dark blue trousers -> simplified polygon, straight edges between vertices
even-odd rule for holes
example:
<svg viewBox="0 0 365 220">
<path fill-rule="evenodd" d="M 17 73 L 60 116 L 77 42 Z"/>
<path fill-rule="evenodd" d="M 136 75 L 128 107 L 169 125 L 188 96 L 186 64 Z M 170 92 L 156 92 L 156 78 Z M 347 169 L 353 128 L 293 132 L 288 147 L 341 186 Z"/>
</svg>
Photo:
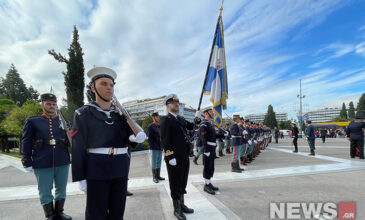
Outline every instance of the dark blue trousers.
<svg viewBox="0 0 365 220">
<path fill-rule="evenodd" d="M 126 201 L 127 184 L 128 178 L 124 177 L 122 178 L 113 179 L 107 180 L 87 180 L 87 197 L 85 219 L 88 220 L 122 220 L 124 213 Z"/>
</svg>

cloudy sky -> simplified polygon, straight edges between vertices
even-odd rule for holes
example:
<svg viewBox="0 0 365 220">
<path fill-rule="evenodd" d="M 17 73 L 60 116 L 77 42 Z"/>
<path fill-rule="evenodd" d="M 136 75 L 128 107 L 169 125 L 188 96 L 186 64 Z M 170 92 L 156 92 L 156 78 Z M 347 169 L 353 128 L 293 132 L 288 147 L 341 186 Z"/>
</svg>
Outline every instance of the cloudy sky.
<svg viewBox="0 0 365 220">
<path fill-rule="evenodd" d="M 84 54 L 85 70 L 91 69 L 93 65 L 110 67 L 116 70 L 118 74 L 116 89 L 117 96 L 122 101 L 156 97 L 176 92 L 182 101 L 192 106 L 197 107 L 207 65 L 221 0 L 188 0 L 182 1 L 160 0 L 123 0 L 79 1 L 70 0 L 58 1 L 34 0 L 30 1 L 0 0 L 0 77 L 4 77 L 13 62 L 27 85 L 31 85 L 41 93 L 48 92 L 52 85 L 57 96 L 66 96 L 61 72 L 66 70 L 65 64 L 56 62 L 46 51 L 53 49 L 66 55 L 72 36 L 73 25 L 77 25 Z M 266 112 L 268 104 L 273 104 L 275 112 L 287 112 L 291 118 L 299 108 L 299 101 L 296 96 L 299 92 L 299 79 L 303 79 L 304 110 L 314 110 L 325 107 L 340 107 L 342 103 L 352 101 L 356 104 L 365 87 L 365 0 L 258 0 L 254 1 L 242 0 L 225 0 L 224 5 L 223 16 L 228 76 L 229 96 L 227 113 L 249 114 Z M 208 97 L 204 97 L 203 105 L 208 104 Z"/>
</svg>

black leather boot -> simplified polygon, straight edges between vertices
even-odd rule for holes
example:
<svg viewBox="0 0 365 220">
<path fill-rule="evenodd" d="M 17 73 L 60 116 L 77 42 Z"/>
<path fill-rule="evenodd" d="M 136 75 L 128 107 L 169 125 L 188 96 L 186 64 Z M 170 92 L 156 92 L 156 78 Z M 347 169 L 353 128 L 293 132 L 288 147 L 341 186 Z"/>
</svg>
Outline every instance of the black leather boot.
<svg viewBox="0 0 365 220">
<path fill-rule="evenodd" d="M 67 215 L 63 213 L 65 200 L 57 200 L 59 201 L 55 201 L 55 212 L 58 220 L 71 220 L 72 218 L 72 217 Z"/>
<path fill-rule="evenodd" d="M 184 214 L 181 209 L 181 203 L 180 199 L 173 199 L 174 213 L 174 215 L 178 218 L 176 219 L 182 220 L 186 220 L 186 216 Z"/>
<path fill-rule="evenodd" d="M 242 170 L 240 171 L 244 171 L 244 169 L 240 167 L 240 164 L 238 160 L 236 164 L 237 169 Z"/>
<path fill-rule="evenodd" d="M 242 173 L 240 172 L 243 172 L 239 169 L 237 169 L 236 163 L 232 162 L 231 164 L 232 168 L 232 172 Z"/>
<path fill-rule="evenodd" d="M 180 198 L 181 205 L 181 209 L 183 213 L 194 213 L 194 209 L 189 208 L 185 205 L 184 200 L 184 194 L 182 194 Z"/>
<path fill-rule="evenodd" d="M 295 150 L 292 152 L 297 153 L 298 151 L 298 147 L 295 147 Z"/>
<path fill-rule="evenodd" d="M 155 171 L 157 171 L 157 179 L 160 180 L 165 180 L 165 178 L 161 177 L 160 174 L 160 170 L 162 169 L 159 168 Z"/>
<path fill-rule="evenodd" d="M 199 159 L 195 156 L 193 161 L 195 165 L 198 165 L 197 160 Z"/>
<path fill-rule="evenodd" d="M 214 190 L 214 191 L 218 191 L 219 189 L 219 188 L 212 185 L 212 183 L 207 184 L 211 187 L 210 188 Z"/>
<path fill-rule="evenodd" d="M 314 150 L 310 150 L 310 154 L 308 155 L 312 156 L 315 156 L 315 151 Z"/>
<path fill-rule="evenodd" d="M 159 181 L 157 177 L 157 170 L 153 170 L 152 168 L 153 180 L 153 182 L 158 183 Z"/>
<path fill-rule="evenodd" d="M 43 206 L 44 213 L 45 215 L 45 219 L 48 220 L 55 220 L 56 218 L 53 205 L 53 202 L 52 202 L 50 203 L 49 203 Z"/>
<path fill-rule="evenodd" d="M 212 195 L 215 195 L 215 191 L 211 188 L 209 184 L 204 184 L 204 191 Z"/>
</svg>

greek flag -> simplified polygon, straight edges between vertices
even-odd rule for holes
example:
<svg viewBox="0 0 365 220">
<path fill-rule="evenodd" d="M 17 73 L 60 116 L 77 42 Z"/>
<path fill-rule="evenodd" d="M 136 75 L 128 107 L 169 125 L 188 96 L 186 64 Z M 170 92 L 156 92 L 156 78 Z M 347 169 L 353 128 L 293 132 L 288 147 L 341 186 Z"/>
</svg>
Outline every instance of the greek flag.
<svg viewBox="0 0 365 220">
<path fill-rule="evenodd" d="M 222 110 L 227 108 L 226 101 L 228 98 L 228 91 L 227 74 L 226 63 L 224 42 L 223 23 L 222 18 L 220 13 L 218 20 L 214 38 L 208 66 L 207 71 L 205 83 L 203 88 L 206 95 L 210 95 L 210 100 L 213 104 L 214 120 L 215 123 L 219 128 L 222 124 Z"/>
</svg>

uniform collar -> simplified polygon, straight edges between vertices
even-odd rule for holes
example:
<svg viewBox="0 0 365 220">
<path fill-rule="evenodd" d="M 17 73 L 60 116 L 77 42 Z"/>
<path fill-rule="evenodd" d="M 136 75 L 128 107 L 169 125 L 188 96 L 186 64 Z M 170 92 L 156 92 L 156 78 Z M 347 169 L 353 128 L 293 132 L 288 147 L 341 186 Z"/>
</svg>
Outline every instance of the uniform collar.
<svg viewBox="0 0 365 220">
<path fill-rule="evenodd" d="M 43 113 L 41 116 L 48 119 L 52 119 L 50 118 L 46 115 Z M 53 119 L 57 117 L 58 116 L 56 115 L 51 118 Z"/>
<path fill-rule="evenodd" d="M 175 114 L 171 112 L 168 112 L 175 117 L 176 118 L 177 118 L 177 114 Z"/>
</svg>

